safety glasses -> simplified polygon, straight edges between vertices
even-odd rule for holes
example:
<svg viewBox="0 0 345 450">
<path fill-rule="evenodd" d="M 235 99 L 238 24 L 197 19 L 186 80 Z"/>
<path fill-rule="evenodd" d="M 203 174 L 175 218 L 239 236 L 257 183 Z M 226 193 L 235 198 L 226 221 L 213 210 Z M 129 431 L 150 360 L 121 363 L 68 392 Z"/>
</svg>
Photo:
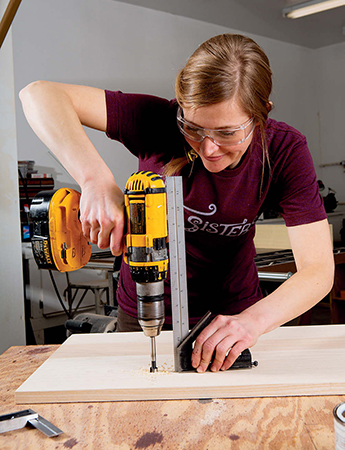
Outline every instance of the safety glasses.
<svg viewBox="0 0 345 450">
<path fill-rule="evenodd" d="M 207 137 L 211 139 L 217 146 L 238 145 L 246 141 L 250 137 L 254 130 L 255 126 L 254 117 L 251 118 L 244 123 L 236 127 L 217 129 L 205 129 L 194 125 L 183 118 L 183 112 L 181 107 L 179 107 L 177 113 L 177 123 L 180 130 L 185 137 L 195 142 L 202 142 Z"/>
</svg>

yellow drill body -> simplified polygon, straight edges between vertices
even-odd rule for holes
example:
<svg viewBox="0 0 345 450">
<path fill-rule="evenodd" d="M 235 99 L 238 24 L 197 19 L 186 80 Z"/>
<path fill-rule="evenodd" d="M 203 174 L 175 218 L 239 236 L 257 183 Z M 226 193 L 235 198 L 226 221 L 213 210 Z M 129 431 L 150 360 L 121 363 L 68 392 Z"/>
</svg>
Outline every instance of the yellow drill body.
<svg viewBox="0 0 345 450">
<path fill-rule="evenodd" d="M 166 191 L 164 183 L 161 177 L 151 172 L 136 172 L 128 179 L 125 190 L 125 202 L 127 221 L 127 232 L 125 241 L 127 249 L 127 261 L 131 269 L 132 276 L 134 281 L 143 282 L 147 282 L 164 280 L 167 276 L 168 259 L 166 246 L 168 233 L 167 228 Z"/>
<path fill-rule="evenodd" d="M 125 255 L 125 262 L 129 264 L 132 278 L 136 283 L 138 315 L 138 319 L 145 335 L 151 337 L 151 356 L 152 362 L 151 371 L 156 371 L 155 350 L 155 337 L 159 335 L 165 320 L 164 307 L 164 281 L 167 277 L 168 264 L 167 243 L 168 239 L 167 222 L 166 193 L 164 182 L 160 176 L 148 171 L 134 173 L 128 180 L 125 189 L 125 204 L 127 220 L 127 232 L 125 241 L 127 249 Z"/>
</svg>

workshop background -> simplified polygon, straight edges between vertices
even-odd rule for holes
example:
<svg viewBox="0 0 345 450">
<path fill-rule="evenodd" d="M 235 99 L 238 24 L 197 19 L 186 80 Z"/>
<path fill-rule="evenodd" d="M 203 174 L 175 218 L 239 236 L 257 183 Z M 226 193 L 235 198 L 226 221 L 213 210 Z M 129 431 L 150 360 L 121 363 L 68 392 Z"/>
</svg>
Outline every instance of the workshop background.
<svg viewBox="0 0 345 450">
<path fill-rule="evenodd" d="M 58 0 L 28 0 L 22 2 L 0 52 L 0 141 L 1 149 L 0 182 L 1 229 L 0 238 L 0 353 L 13 345 L 25 345 L 21 234 L 18 202 L 19 198 L 17 160 L 34 160 L 39 173 L 52 173 L 56 189 L 63 186 L 78 188 L 72 179 L 33 133 L 24 117 L 18 95 L 19 91 L 30 82 L 40 79 L 88 85 L 107 89 L 146 93 L 170 98 L 174 98 L 174 80 L 178 71 L 198 45 L 213 35 L 228 32 L 242 33 L 251 37 L 261 45 L 270 59 L 274 76 L 273 102 L 275 106 L 271 117 L 286 122 L 306 134 L 318 177 L 326 187 L 335 190 L 338 203 L 337 211 L 342 211 L 345 200 L 345 174 L 342 165 L 319 167 L 323 164 L 341 162 L 344 158 L 345 131 L 343 106 L 345 102 L 345 37 L 339 27 L 337 40 L 332 39 L 322 28 L 322 20 L 331 20 L 336 10 L 344 19 L 344 8 L 335 9 L 332 14 L 317 18 L 320 22 L 320 30 L 312 34 L 308 28 L 311 18 L 305 20 L 305 26 L 283 22 L 281 14 L 274 19 L 269 7 L 275 2 L 274 13 L 288 2 L 271 0 L 239 2 L 235 0 L 223 0 L 201 1 L 194 0 L 170 1 Z M 118 143 L 109 140 L 103 133 L 86 130 L 108 164 L 122 189 L 130 173 L 136 170 L 136 159 Z M 8 1 L 0 0 L 0 15 L 4 12 Z M 148 7 L 164 9 L 159 11 Z M 226 7 L 226 14 L 221 12 Z M 154 134 L 154 117 L 152 124 Z"/>
</svg>

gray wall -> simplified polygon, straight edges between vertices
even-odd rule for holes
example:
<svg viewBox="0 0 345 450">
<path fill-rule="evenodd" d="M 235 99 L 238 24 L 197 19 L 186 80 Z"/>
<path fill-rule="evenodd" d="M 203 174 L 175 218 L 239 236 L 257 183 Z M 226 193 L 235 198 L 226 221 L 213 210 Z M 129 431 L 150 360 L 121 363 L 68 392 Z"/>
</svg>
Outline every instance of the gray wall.
<svg viewBox="0 0 345 450">
<path fill-rule="evenodd" d="M 318 145 L 320 157 L 320 163 L 324 164 L 337 162 L 345 160 L 345 115 L 344 111 L 345 105 L 345 42 L 320 49 L 315 52 L 315 75 L 317 90 L 319 121 L 319 128 Z M 321 169 L 321 177 L 326 186 L 332 187 L 337 192 L 336 196 L 339 201 L 345 202 L 345 167 L 337 166 L 331 166 Z"/>
<path fill-rule="evenodd" d="M 24 309 L 20 237 L 18 177 L 17 164 L 17 149 L 14 93 L 13 68 L 12 35 L 10 31 L 0 51 L 0 144 L 1 153 L 0 174 L 0 206 L 1 222 L 0 245 L 1 250 L 0 263 L 0 354 L 11 346 L 25 344 Z M 0 1 L 0 14 L 1 18 L 8 2 Z"/>
</svg>

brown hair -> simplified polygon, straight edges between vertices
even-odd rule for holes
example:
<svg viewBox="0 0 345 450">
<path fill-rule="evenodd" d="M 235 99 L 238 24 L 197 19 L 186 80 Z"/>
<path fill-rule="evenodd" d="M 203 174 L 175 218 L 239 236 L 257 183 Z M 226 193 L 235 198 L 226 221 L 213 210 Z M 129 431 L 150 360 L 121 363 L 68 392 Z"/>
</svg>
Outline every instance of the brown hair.
<svg viewBox="0 0 345 450">
<path fill-rule="evenodd" d="M 267 56 L 258 44 L 248 37 L 235 34 L 223 34 L 211 38 L 199 46 L 188 60 L 186 65 L 177 76 L 175 86 L 176 98 L 179 105 L 183 108 L 190 108 L 194 109 L 219 103 L 236 97 L 241 107 L 249 116 L 254 118 L 260 133 L 263 153 L 263 169 L 266 158 L 269 164 L 267 146 L 264 131 L 268 114 L 272 107 L 269 97 L 272 89 L 272 74 Z M 173 159 L 166 167 L 166 175 L 178 174 L 191 158 L 186 157 Z"/>
</svg>

